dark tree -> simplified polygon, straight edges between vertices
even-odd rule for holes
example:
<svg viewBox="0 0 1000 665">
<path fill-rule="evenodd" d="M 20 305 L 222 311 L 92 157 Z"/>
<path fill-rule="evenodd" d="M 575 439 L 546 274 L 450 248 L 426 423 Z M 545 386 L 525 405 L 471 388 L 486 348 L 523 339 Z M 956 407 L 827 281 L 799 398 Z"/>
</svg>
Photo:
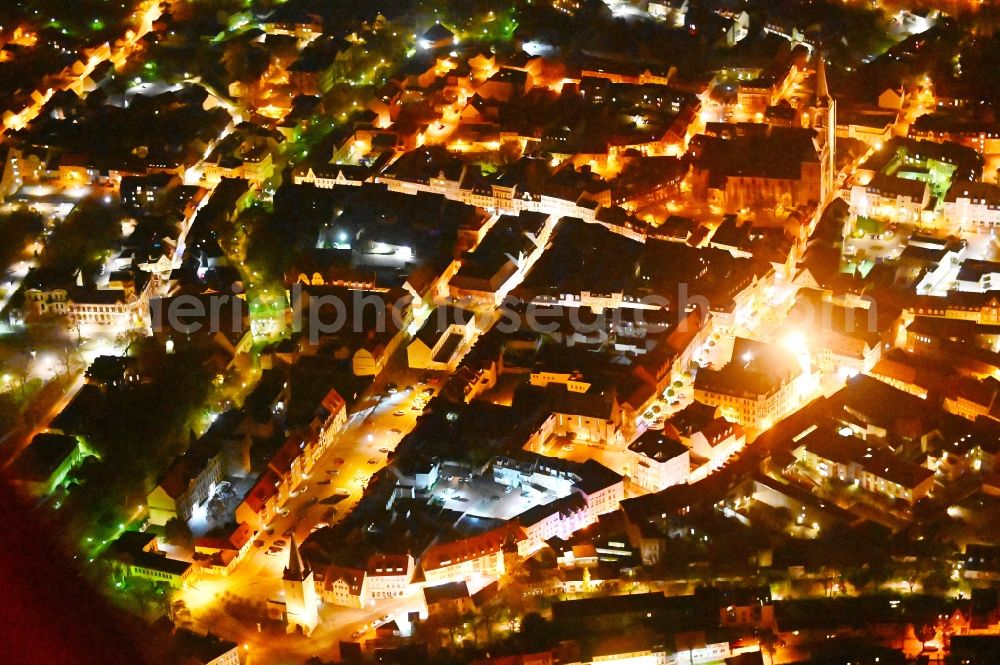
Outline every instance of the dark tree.
<svg viewBox="0 0 1000 665">
<path fill-rule="evenodd" d="M 189 548 L 193 545 L 193 535 L 185 521 L 176 517 L 168 520 L 164 526 L 164 536 L 166 541 L 170 544 L 178 547 Z"/>
</svg>

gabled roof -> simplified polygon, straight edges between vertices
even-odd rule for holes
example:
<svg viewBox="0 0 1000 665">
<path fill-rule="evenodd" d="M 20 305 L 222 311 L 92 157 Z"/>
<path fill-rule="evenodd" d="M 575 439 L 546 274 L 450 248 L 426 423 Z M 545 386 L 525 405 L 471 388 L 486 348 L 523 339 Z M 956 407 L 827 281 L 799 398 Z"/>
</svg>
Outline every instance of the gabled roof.
<svg viewBox="0 0 1000 665">
<path fill-rule="evenodd" d="M 465 598 L 470 598 L 468 587 L 465 581 L 459 581 L 431 587 L 425 587 L 423 591 L 424 595 L 425 603 L 429 606 L 445 601 L 458 600 Z"/>
<path fill-rule="evenodd" d="M 512 538 L 515 542 L 526 538 L 523 531 L 519 526 L 509 524 L 497 529 L 461 540 L 433 545 L 426 550 L 421 558 L 421 562 L 423 570 L 434 570 L 466 561 L 471 561 L 487 555 L 501 551 Z"/>
<path fill-rule="evenodd" d="M 431 42 L 436 42 L 454 38 L 454 33 L 443 25 L 439 23 L 435 23 L 422 34 L 422 38 Z"/>
</svg>

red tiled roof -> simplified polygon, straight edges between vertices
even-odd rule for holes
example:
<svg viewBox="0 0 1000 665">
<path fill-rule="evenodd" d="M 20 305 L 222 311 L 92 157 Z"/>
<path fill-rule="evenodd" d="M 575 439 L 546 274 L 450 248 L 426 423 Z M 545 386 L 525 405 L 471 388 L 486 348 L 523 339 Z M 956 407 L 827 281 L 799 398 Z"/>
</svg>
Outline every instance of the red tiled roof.
<svg viewBox="0 0 1000 665">
<path fill-rule="evenodd" d="M 500 551 L 508 540 L 512 537 L 515 542 L 526 539 L 523 529 L 515 525 L 506 525 L 497 529 L 461 540 L 431 546 L 424 554 L 422 558 L 422 566 L 424 570 L 433 570 L 457 563 L 471 560 Z"/>
<path fill-rule="evenodd" d="M 409 557 L 405 554 L 378 554 L 370 557 L 367 562 L 366 571 L 369 576 L 379 576 L 398 575 L 407 571 L 409 564 Z"/>
<path fill-rule="evenodd" d="M 279 475 L 284 475 L 289 471 L 295 458 L 299 456 L 304 444 L 303 438 L 299 435 L 293 435 L 288 438 L 284 444 L 271 459 L 268 464 L 269 468 Z"/>
<path fill-rule="evenodd" d="M 257 482 L 244 498 L 244 502 L 251 507 L 254 511 L 259 513 L 264 507 L 268 499 L 277 494 L 277 487 L 280 482 L 280 478 L 272 469 L 267 469 L 261 475 Z"/>
<path fill-rule="evenodd" d="M 334 566 L 330 566 L 323 571 L 323 588 L 328 590 L 339 580 L 344 580 L 347 584 L 352 595 L 359 595 L 365 576 L 365 571 L 351 568 Z"/>
<path fill-rule="evenodd" d="M 743 430 L 739 424 L 730 422 L 724 418 L 718 417 L 703 428 L 702 433 L 708 441 L 710 445 L 715 446 L 731 436 L 739 437 L 743 435 Z"/>
</svg>

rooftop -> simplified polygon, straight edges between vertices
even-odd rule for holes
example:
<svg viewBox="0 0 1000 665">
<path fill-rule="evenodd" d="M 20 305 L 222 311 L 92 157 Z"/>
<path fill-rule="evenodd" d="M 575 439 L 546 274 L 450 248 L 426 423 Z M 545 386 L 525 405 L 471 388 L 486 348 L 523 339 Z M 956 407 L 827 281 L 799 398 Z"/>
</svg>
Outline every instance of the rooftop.
<svg viewBox="0 0 1000 665">
<path fill-rule="evenodd" d="M 689 449 L 678 440 L 665 435 L 665 433 L 657 430 L 647 430 L 629 445 L 629 450 L 640 454 L 657 462 L 665 462 L 687 453 Z"/>
</svg>

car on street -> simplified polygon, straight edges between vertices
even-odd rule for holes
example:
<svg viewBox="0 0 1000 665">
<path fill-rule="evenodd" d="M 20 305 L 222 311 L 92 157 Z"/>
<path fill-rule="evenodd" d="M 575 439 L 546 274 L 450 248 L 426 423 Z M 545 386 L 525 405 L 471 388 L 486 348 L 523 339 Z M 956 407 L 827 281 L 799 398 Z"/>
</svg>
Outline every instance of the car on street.
<svg viewBox="0 0 1000 665">
<path fill-rule="evenodd" d="M 382 447 L 380 449 L 379 447 L 379 452 L 384 454 L 388 454 L 390 452 L 388 448 Z"/>
<path fill-rule="evenodd" d="M 390 382 L 386 385 L 385 389 L 386 393 L 390 394 L 396 394 L 398 391 L 398 385 Z"/>
<path fill-rule="evenodd" d="M 263 547 L 265 543 L 263 539 L 259 539 L 254 542 L 254 547 L 259 549 Z"/>
<path fill-rule="evenodd" d="M 402 433 L 400 429 L 396 428 L 392 428 L 390 431 L 391 433 L 396 434 L 400 434 Z"/>
<path fill-rule="evenodd" d="M 367 461 L 367 464 L 371 465 L 375 465 L 378 464 L 378 460 L 374 458 L 372 458 Z"/>
<path fill-rule="evenodd" d="M 393 415 L 398 417 L 401 416 L 405 415 L 404 411 L 400 410 L 398 410 L 394 412 Z"/>
</svg>

